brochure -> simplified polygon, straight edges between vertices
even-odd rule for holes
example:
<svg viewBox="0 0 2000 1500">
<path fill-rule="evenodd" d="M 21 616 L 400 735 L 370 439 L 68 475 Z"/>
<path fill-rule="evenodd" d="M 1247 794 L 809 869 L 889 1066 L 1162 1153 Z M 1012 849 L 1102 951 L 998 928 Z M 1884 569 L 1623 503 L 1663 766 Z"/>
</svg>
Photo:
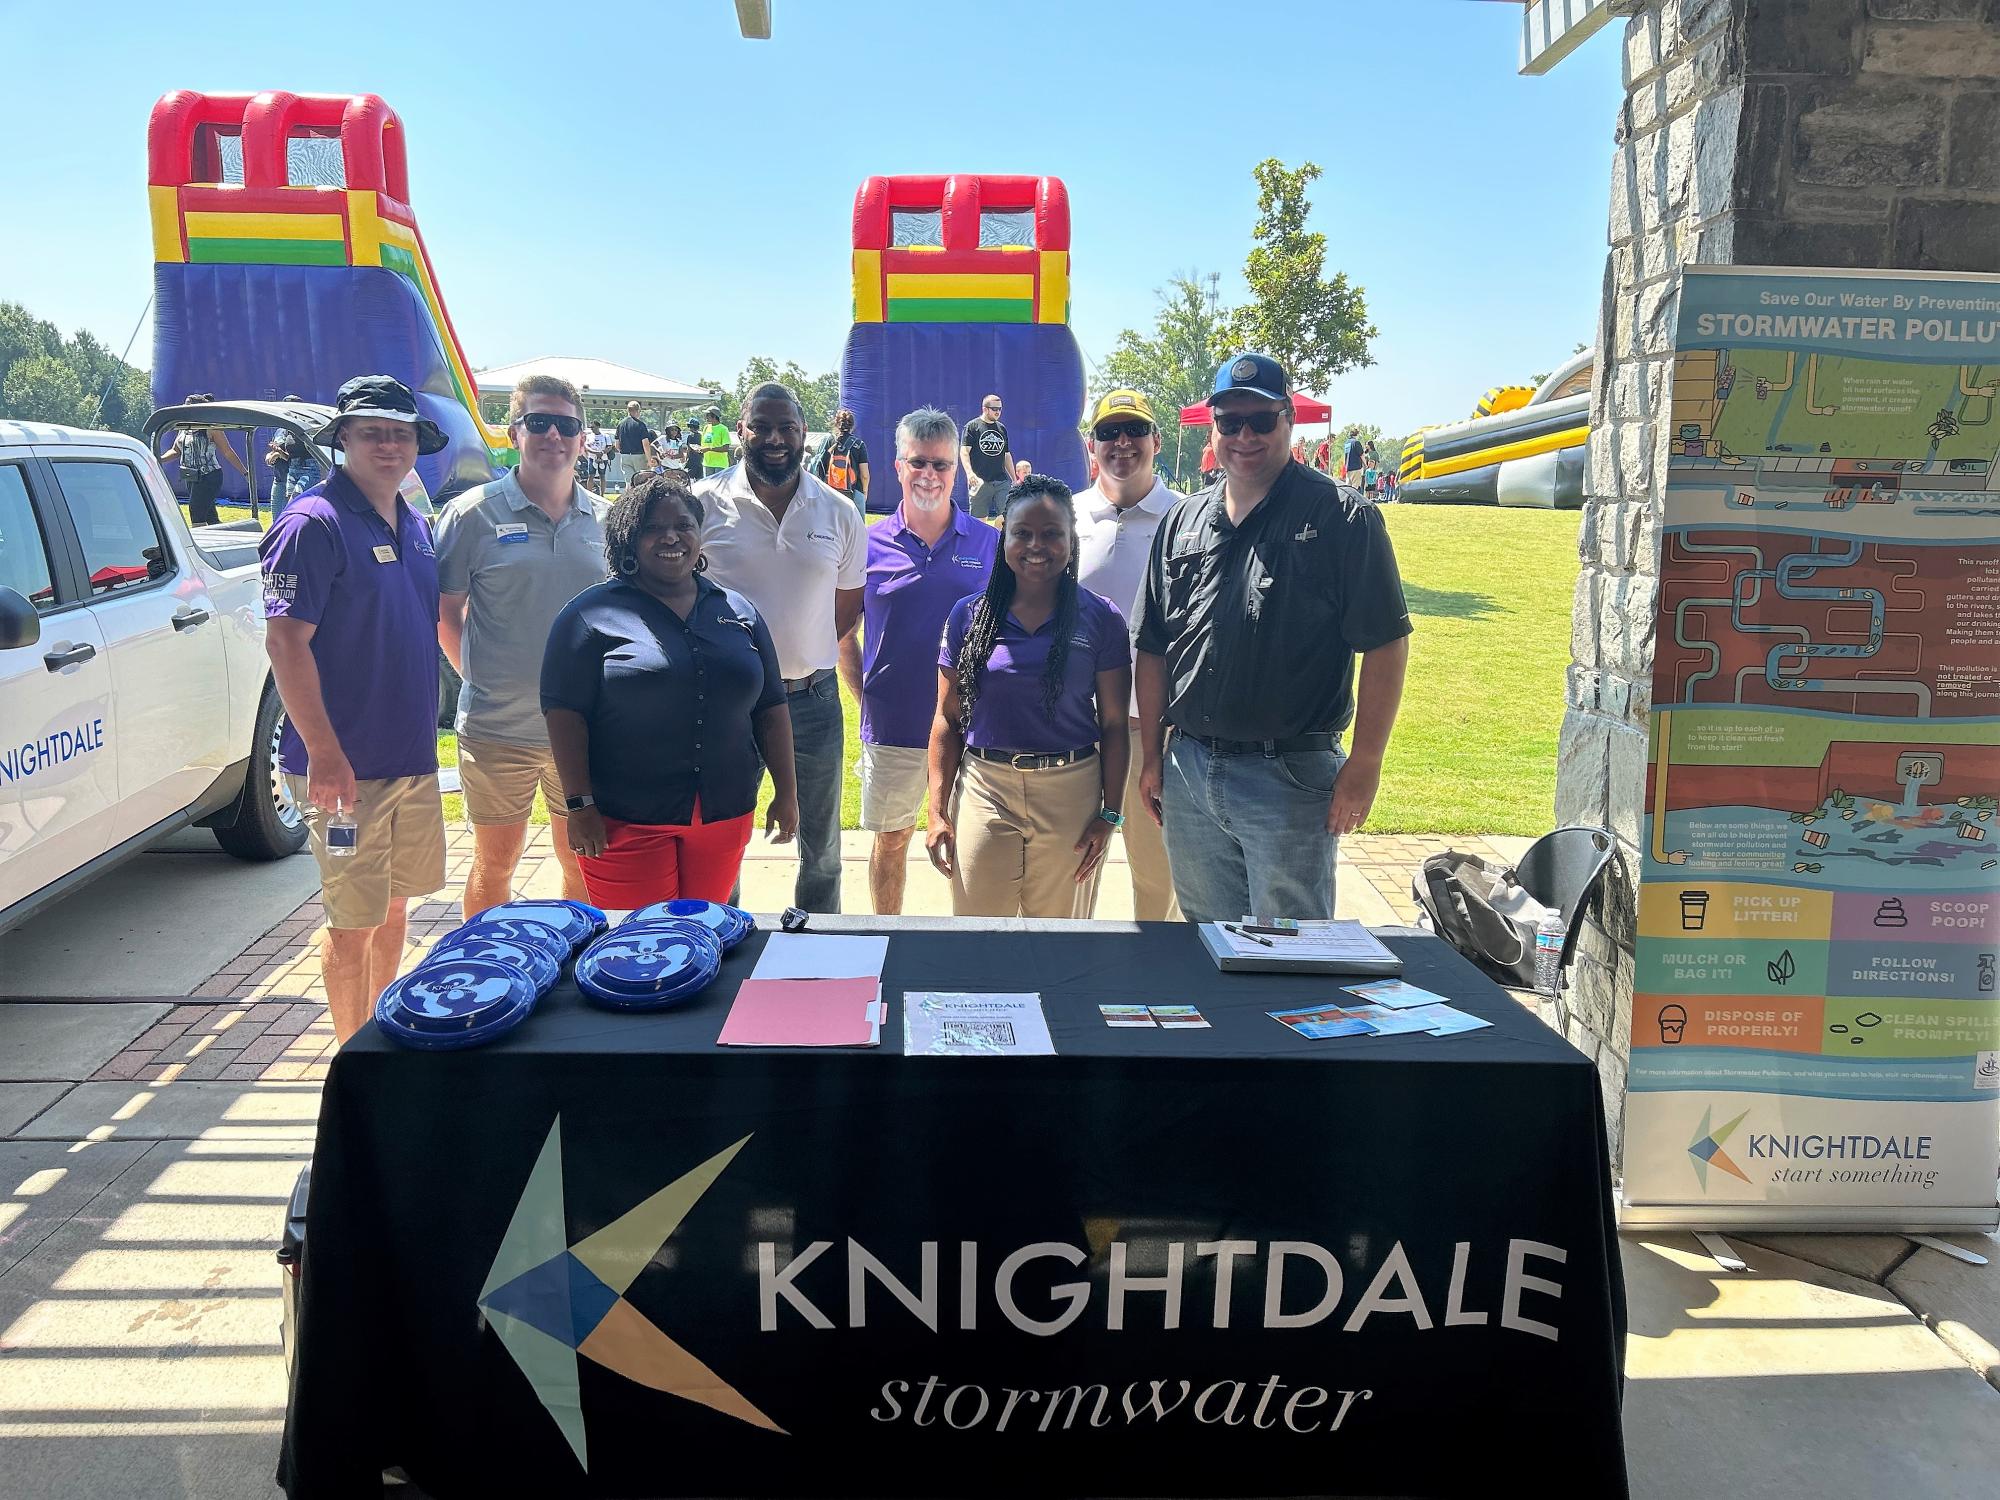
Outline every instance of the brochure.
<svg viewBox="0 0 2000 1500">
<path fill-rule="evenodd" d="M 1098 1007 L 1108 1027 L 1116 1028 L 1154 1028 L 1156 1024 L 1148 1007 L 1143 1005 L 1124 1005 L 1102 1004 Z"/>
<path fill-rule="evenodd" d="M 1316 1007 L 1266 1013 L 1301 1035 L 1312 1039 L 1323 1039 L 1376 1034 L 1376 1028 L 1358 1009 L 1350 1010 L 1337 1007 Z"/>
<path fill-rule="evenodd" d="M 1348 992 L 1371 1004 L 1394 1010 L 1447 1003 L 1445 997 L 1400 980 L 1390 979 L 1342 987 Z"/>
<path fill-rule="evenodd" d="M 1453 1035 L 1490 1027 L 1492 1023 L 1457 1009 L 1447 1004 L 1439 1004 L 1401 1012 L 1402 1016 L 1425 1019 L 1432 1035 Z"/>
<path fill-rule="evenodd" d="M 1412 1011 L 1397 1011 L 1374 1005 L 1351 1007 L 1349 1013 L 1364 1018 L 1376 1032 L 1383 1035 L 1408 1034 L 1429 1034 L 1432 1030 L 1432 1023 Z"/>
<path fill-rule="evenodd" d="M 910 1055 L 975 1056 L 1024 1055 L 1053 1055 L 1055 1050 L 1038 993 L 908 992 L 904 998 L 904 1053 Z"/>
<path fill-rule="evenodd" d="M 1193 1005 L 1154 1005 L 1149 1008 L 1151 1017 L 1162 1029 L 1177 1029 L 1209 1028 L 1210 1024 Z"/>
</svg>

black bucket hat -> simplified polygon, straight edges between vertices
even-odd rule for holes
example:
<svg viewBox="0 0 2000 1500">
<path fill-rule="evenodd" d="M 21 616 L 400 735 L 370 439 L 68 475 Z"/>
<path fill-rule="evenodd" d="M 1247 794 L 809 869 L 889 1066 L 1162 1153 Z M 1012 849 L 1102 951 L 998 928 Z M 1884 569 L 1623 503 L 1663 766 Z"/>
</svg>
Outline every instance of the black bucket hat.
<svg viewBox="0 0 2000 1500">
<path fill-rule="evenodd" d="M 419 414 L 413 393 L 401 382 L 384 374 L 353 377 L 340 387 L 335 400 L 335 415 L 315 436 L 316 444 L 335 449 L 340 449 L 339 429 L 345 420 L 355 417 L 382 418 L 412 424 L 417 430 L 419 455 L 435 454 L 447 446 L 448 439 L 436 424 Z"/>
</svg>

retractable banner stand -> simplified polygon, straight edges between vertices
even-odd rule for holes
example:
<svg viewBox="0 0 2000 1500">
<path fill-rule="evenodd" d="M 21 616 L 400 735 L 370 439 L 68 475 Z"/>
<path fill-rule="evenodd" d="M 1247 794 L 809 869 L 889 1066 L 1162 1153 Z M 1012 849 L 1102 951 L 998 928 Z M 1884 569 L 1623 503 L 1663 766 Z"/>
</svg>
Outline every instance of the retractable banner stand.
<svg viewBox="0 0 2000 1500">
<path fill-rule="evenodd" d="M 1626 1127 L 1625 1222 L 1698 1228 L 1995 1227 L 1996 1127 L 2000 1127 L 2000 818 L 2000 277 L 1691 267 L 1683 282 L 1673 377 Z"/>
</svg>

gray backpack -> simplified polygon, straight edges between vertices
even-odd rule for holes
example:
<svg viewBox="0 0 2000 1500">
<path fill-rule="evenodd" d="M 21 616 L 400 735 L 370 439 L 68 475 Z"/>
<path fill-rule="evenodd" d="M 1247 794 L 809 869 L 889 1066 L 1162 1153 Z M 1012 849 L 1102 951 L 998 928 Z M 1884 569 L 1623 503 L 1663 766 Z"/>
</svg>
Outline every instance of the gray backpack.
<svg viewBox="0 0 2000 1500">
<path fill-rule="evenodd" d="M 1471 854 L 1450 850 L 1428 857 L 1412 881 L 1412 894 L 1422 911 L 1421 925 L 1436 933 L 1502 985 L 1532 988 L 1535 982 L 1535 948 L 1537 928 L 1549 909 L 1524 889 L 1511 868 L 1498 868 Z"/>
</svg>

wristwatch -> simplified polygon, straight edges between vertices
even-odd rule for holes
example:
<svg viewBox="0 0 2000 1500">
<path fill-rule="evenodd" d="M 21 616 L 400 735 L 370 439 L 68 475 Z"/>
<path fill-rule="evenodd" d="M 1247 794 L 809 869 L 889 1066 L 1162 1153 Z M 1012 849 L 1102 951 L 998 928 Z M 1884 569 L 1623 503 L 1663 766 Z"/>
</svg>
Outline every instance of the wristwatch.
<svg viewBox="0 0 2000 1500">
<path fill-rule="evenodd" d="M 594 798 L 588 794 L 580 796 L 566 796 L 565 801 L 565 807 L 567 812 L 573 813 L 594 805 Z"/>
<path fill-rule="evenodd" d="M 1096 815 L 1115 828 L 1122 828 L 1126 820 L 1122 813 L 1101 806 Z"/>
</svg>

